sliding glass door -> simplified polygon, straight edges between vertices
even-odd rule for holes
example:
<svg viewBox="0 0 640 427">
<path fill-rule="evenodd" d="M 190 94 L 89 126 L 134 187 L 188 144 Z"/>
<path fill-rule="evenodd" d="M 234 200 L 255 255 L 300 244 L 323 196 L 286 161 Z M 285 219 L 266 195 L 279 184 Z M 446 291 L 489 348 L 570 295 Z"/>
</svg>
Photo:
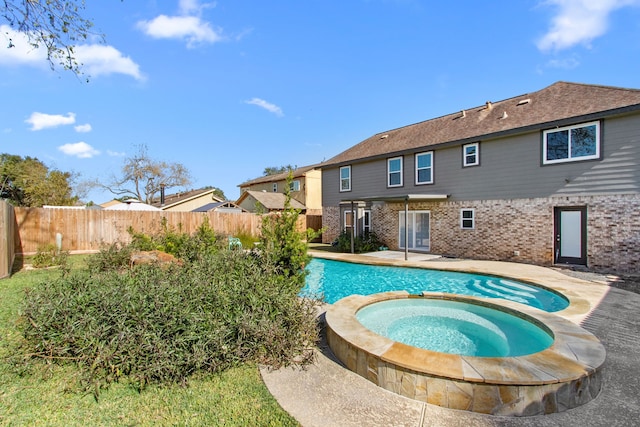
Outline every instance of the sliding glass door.
<svg viewBox="0 0 640 427">
<path fill-rule="evenodd" d="M 408 225 L 408 249 L 413 250 L 426 251 L 430 250 L 430 211 L 409 211 L 406 214 L 406 222 Z M 399 211 L 399 248 L 405 249 L 405 242 L 406 238 L 405 229 L 405 211 Z"/>
</svg>

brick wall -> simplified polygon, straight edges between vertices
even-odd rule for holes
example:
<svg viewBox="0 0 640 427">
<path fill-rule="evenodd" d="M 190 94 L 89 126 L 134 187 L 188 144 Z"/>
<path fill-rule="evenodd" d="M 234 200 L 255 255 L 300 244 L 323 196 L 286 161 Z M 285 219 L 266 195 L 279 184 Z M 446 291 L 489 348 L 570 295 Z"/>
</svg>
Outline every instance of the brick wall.
<svg viewBox="0 0 640 427">
<path fill-rule="evenodd" d="M 575 196 L 550 198 L 411 203 L 409 210 L 430 210 L 431 232 L 431 253 L 465 258 L 512 261 L 552 266 L 554 259 L 554 207 L 571 206 L 587 206 L 587 263 L 591 269 L 604 272 L 640 273 L 640 195 L 610 195 L 606 196 Z M 398 212 L 404 211 L 404 203 L 373 203 L 371 207 L 372 226 L 379 238 L 392 249 L 398 250 Z M 322 224 L 328 228 L 325 242 L 331 242 L 340 231 L 338 207 L 325 208 Z M 460 228 L 460 211 L 464 208 L 473 208 L 475 212 L 475 229 L 469 230 Z"/>
<path fill-rule="evenodd" d="M 341 230 L 340 227 L 340 210 L 338 206 L 330 206 L 328 207 L 323 207 L 322 225 L 324 229 L 322 236 L 322 242 L 328 244 L 333 242 L 339 235 Z"/>
</svg>

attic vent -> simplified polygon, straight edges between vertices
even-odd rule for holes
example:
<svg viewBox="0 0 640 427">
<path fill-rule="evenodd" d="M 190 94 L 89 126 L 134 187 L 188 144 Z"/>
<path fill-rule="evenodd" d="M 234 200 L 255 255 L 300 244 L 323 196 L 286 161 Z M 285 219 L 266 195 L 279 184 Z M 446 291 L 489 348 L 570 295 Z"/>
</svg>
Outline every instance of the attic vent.
<svg viewBox="0 0 640 427">
<path fill-rule="evenodd" d="M 504 111 L 501 117 L 500 118 L 500 119 L 504 119 L 508 118 L 508 115 L 506 111 Z"/>
<path fill-rule="evenodd" d="M 489 101 L 487 101 L 486 104 L 486 108 L 487 110 L 491 110 L 492 108 L 492 103 Z"/>
<path fill-rule="evenodd" d="M 529 104 L 531 101 L 531 99 L 529 98 L 521 100 L 517 103 L 517 106 L 526 105 L 524 104 Z"/>
<path fill-rule="evenodd" d="M 461 112 L 460 118 L 462 118 L 466 117 L 466 112 L 467 111 L 463 110 Z"/>
<path fill-rule="evenodd" d="M 384 139 L 388 138 L 388 134 L 387 134 L 380 136 L 380 139 Z"/>
</svg>

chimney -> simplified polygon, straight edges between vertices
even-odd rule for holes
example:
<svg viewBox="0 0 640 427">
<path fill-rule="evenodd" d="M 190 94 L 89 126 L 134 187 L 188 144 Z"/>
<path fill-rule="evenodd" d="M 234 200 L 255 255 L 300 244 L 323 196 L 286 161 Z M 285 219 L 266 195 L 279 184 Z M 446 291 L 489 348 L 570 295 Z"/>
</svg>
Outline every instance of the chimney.
<svg viewBox="0 0 640 427">
<path fill-rule="evenodd" d="M 161 207 L 164 207 L 165 205 L 165 186 L 166 185 L 162 184 L 160 186 L 160 203 Z"/>
</svg>

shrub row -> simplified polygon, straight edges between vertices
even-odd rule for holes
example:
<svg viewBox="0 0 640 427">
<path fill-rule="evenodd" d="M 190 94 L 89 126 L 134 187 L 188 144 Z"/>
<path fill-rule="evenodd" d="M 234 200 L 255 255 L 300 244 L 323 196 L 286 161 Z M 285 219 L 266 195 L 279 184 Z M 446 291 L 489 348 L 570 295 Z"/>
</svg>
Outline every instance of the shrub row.
<svg viewBox="0 0 640 427">
<path fill-rule="evenodd" d="M 190 374 L 200 371 L 216 372 L 241 362 L 255 362 L 278 366 L 308 361 L 312 354 L 310 349 L 317 339 L 317 328 L 314 312 L 315 302 L 296 296 L 300 290 L 299 277 L 278 274 L 274 265 L 256 254 L 224 250 L 215 254 L 206 251 L 190 262 L 165 268 L 142 266 L 121 270 L 96 268 L 69 274 L 30 290 L 25 296 L 23 332 L 34 356 L 56 360 L 73 361 L 82 367 L 86 383 L 97 393 L 101 387 L 125 377 L 141 388 L 152 382 L 186 382 Z M 102 261 L 94 261 L 94 265 L 107 264 L 107 259 L 120 260 L 124 258 L 118 248 L 111 247 L 97 258 L 103 257 Z"/>
</svg>

